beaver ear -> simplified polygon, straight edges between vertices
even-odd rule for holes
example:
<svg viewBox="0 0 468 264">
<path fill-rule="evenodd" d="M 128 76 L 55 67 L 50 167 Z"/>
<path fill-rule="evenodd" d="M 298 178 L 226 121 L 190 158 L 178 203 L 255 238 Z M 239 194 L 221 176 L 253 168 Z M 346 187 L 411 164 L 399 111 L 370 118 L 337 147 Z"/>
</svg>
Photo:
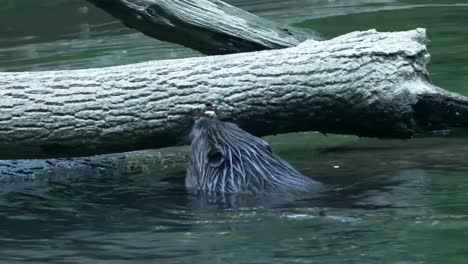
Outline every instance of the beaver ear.
<svg viewBox="0 0 468 264">
<path fill-rule="evenodd" d="M 207 154 L 207 158 L 210 166 L 215 167 L 219 167 L 224 161 L 224 155 L 221 149 L 217 146 L 212 146 L 211 148 L 210 146 L 210 150 Z"/>
</svg>

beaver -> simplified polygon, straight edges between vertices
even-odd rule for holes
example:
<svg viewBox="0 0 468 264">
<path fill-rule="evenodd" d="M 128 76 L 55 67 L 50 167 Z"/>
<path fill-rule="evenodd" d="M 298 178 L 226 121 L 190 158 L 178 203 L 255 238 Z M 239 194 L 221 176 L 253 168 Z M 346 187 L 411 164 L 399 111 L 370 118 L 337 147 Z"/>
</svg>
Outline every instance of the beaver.
<svg viewBox="0 0 468 264">
<path fill-rule="evenodd" d="M 286 162 L 273 154 L 269 144 L 265 141 L 243 130 L 233 123 L 225 122 L 210 117 L 199 117 L 195 121 L 189 137 L 191 148 L 185 183 L 187 189 L 198 192 L 235 193 L 249 193 L 253 194 L 264 193 L 271 193 L 277 191 L 309 191 L 318 188 L 321 183 L 304 176 Z"/>
</svg>

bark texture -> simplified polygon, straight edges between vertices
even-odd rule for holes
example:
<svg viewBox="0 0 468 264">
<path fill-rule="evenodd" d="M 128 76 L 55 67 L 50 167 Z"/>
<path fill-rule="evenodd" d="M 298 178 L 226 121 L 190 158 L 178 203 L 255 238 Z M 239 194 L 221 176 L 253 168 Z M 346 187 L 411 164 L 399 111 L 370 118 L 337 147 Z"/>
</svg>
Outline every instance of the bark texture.
<svg viewBox="0 0 468 264">
<path fill-rule="evenodd" d="M 307 41 L 295 47 L 279 50 L 165 61 L 156 61 L 115 67 L 69 71 L 0 73 L 0 158 L 26 158 L 78 156 L 171 146 L 182 143 L 192 124 L 192 119 L 211 103 L 221 119 L 235 122 L 245 129 L 259 136 L 287 132 L 314 131 L 386 138 L 410 138 L 421 128 L 468 125 L 467 98 L 429 85 L 426 67 L 429 57 L 426 48 L 425 30 L 419 29 L 407 32 L 381 33 L 375 31 L 355 32 L 327 41 Z"/>
<path fill-rule="evenodd" d="M 218 0 L 93 0 L 88 1 L 101 8 L 120 20 L 127 26 L 135 29 L 151 37 L 165 41 L 179 44 L 209 55 L 235 53 L 284 48 L 294 46 L 307 39 L 319 39 L 315 32 L 291 28 L 257 16 Z"/>
</svg>

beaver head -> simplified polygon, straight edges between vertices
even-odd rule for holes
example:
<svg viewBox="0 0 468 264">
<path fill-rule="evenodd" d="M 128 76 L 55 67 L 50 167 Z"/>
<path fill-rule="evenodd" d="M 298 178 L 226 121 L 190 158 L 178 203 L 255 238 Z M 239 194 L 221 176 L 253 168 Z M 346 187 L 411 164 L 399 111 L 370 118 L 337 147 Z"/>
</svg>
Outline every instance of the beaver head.
<svg viewBox="0 0 468 264">
<path fill-rule="evenodd" d="M 294 189 L 301 190 L 308 190 L 321 184 L 302 175 L 286 162 L 273 154 L 271 149 L 267 142 L 246 132 L 233 123 L 225 122 L 201 116 L 195 123 L 190 134 L 191 144 L 191 153 L 186 178 L 186 187 L 191 190 L 210 192 L 233 193 L 242 192 L 255 193 Z"/>
</svg>

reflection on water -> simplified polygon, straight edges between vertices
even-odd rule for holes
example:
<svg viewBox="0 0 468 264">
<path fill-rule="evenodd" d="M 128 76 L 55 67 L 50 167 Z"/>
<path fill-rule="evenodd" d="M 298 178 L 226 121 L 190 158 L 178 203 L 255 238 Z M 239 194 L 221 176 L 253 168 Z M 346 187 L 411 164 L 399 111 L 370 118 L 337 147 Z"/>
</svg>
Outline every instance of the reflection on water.
<svg viewBox="0 0 468 264">
<path fill-rule="evenodd" d="M 330 189 L 325 195 L 314 199 L 300 197 L 292 201 L 273 197 L 274 203 L 238 204 L 233 207 L 206 204 L 203 199 L 186 193 L 183 184 L 185 174 L 184 149 L 174 149 L 132 153 L 111 161 L 106 159 L 84 161 L 80 166 L 68 166 L 67 160 L 52 169 L 46 167 L 38 177 L 45 179 L 41 185 L 28 183 L 4 185 L 0 194 L 0 263 L 466 263 L 468 236 L 468 147 L 466 139 L 435 139 L 403 141 L 383 141 L 302 133 L 268 138 L 274 151 L 294 164 L 301 172 L 325 183 Z M 64 0 L 44 0 L 30 1 L 0 0 L 0 70 L 43 70 L 100 67 L 148 60 L 200 56 L 196 52 L 171 44 L 159 42 L 127 29 L 110 17 L 82 1 Z M 327 37 L 333 37 L 350 31 L 374 28 L 381 30 L 404 30 L 420 27 L 428 28 L 431 41 L 429 48 L 433 58 L 430 71 L 436 85 L 467 94 L 468 75 L 467 0 L 332 0 L 295 0 L 289 1 L 231 0 L 230 3 L 275 20 L 319 30 Z"/>
<path fill-rule="evenodd" d="M 438 263 L 451 259 L 451 263 L 463 263 L 464 258 L 451 253 L 465 254 L 462 246 L 466 242 L 467 218 L 468 163 L 465 158 L 468 148 L 461 146 L 462 139 L 454 139 L 434 144 L 429 140 L 415 140 L 411 142 L 377 142 L 373 140 L 351 140 L 338 146 L 329 146 L 322 136 L 303 134 L 294 136 L 298 141 L 319 140 L 323 142 L 319 148 L 302 148 L 302 158 L 289 159 L 303 172 L 325 183 L 331 190 L 318 199 L 299 199 L 269 206 L 262 204 L 226 208 L 204 204 L 202 197 L 194 197 L 185 192 L 183 182 L 185 163 L 181 161 L 161 163 L 159 155 L 149 159 L 135 159 L 131 156 L 121 160 L 120 171 L 111 168 L 93 172 L 89 177 L 71 182 L 59 182 L 3 193 L 0 200 L 0 254 L 4 263 L 128 263 L 290 263 L 294 262 L 341 263 Z M 289 150 L 281 146 L 290 136 L 268 138 L 279 153 Z M 183 156 L 185 150 L 177 150 L 174 155 Z M 450 249 L 441 245 L 455 243 Z"/>
<path fill-rule="evenodd" d="M 154 59 L 171 59 L 183 57 L 200 56 L 197 52 L 175 45 L 158 41 L 126 28 L 120 23 L 102 11 L 83 1 L 77 1 L 63 0 L 58 2 L 54 1 L 41 0 L 20 5 L 15 11 L 0 11 L 0 63 L 0 71 L 27 70 L 65 70 L 82 68 L 99 67 L 139 62 Z M 18 2 L 11 1 L 11 7 Z M 60 27 L 56 22 L 60 20 Z M 40 5 L 41 1 L 44 6 Z"/>
</svg>

